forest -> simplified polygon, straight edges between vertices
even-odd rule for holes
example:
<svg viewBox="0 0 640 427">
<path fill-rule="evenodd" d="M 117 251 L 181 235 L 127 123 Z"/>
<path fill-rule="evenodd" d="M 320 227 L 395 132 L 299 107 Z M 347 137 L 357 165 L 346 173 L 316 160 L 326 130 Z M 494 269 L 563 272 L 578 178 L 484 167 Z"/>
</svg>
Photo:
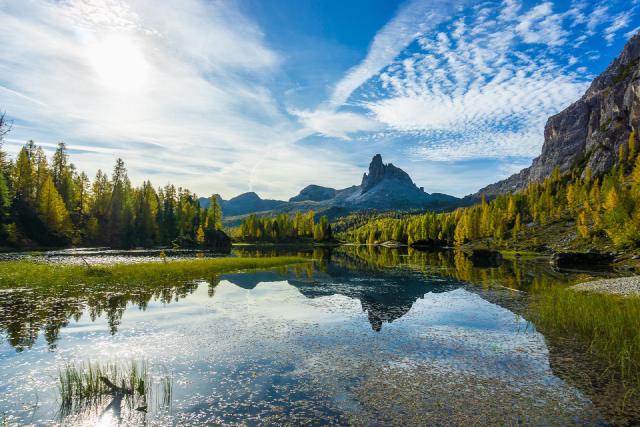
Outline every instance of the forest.
<svg viewBox="0 0 640 427">
<path fill-rule="evenodd" d="M 49 162 L 42 148 L 30 140 L 20 150 L 14 162 L 10 160 L 0 144 L 0 247 L 28 247 L 82 245 L 107 246 L 118 248 L 161 246 L 211 246 L 228 245 L 228 238 L 222 231 L 222 213 L 216 197 L 212 196 L 210 208 L 201 208 L 196 194 L 170 184 L 157 189 L 147 180 L 139 188 L 131 185 L 124 162 L 118 158 L 110 176 L 99 169 L 92 182 L 84 172 L 79 172 L 70 161 L 65 144 L 60 142 Z M 10 128 L 2 116 L 1 127 L 3 137 Z"/>
<path fill-rule="evenodd" d="M 371 219 L 355 217 L 341 222 L 355 225 L 340 231 L 339 238 L 366 245 L 392 240 L 411 245 L 459 245 L 478 240 L 482 240 L 497 247 L 509 247 L 531 236 L 539 236 L 551 223 L 575 223 L 575 231 L 578 237 L 586 246 L 595 247 L 609 244 L 620 249 L 636 247 L 640 242 L 640 159 L 637 148 L 637 134 L 632 130 L 627 143 L 620 147 L 617 164 L 603 176 L 594 178 L 590 170 L 577 164 L 569 172 L 562 174 L 558 168 L 544 182 L 532 182 L 522 191 L 512 194 L 503 194 L 488 203 L 484 198 L 478 204 L 446 213 L 428 213 L 408 215 L 380 215 Z M 542 245 L 546 241 L 537 237 L 527 240 L 528 245 Z"/>
<path fill-rule="evenodd" d="M 317 223 L 315 220 L 315 214 L 312 210 L 305 213 L 297 212 L 293 217 L 285 213 L 282 213 L 274 217 L 269 216 L 259 217 L 254 214 L 250 215 L 243 221 L 241 225 L 232 232 L 233 239 L 244 242 L 279 242 L 312 240 L 316 242 L 329 242 L 334 240 L 331 225 L 326 215 L 321 217 Z"/>
</svg>

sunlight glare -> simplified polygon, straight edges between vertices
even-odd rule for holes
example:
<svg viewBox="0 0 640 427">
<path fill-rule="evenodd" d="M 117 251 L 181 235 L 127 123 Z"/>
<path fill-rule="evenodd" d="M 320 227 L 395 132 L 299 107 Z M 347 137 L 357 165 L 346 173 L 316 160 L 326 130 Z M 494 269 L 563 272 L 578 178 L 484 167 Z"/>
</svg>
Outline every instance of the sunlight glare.
<svg viewBox="0 0 640 427">
<path fill-rule="evenodd" d="M 148 79 L 149 66 L 142 52 L 132 38 L 120 35 L 112 35 L 104 38 L 92 46 L 89 51 L 89 61 L 99 77 L 100 82 L 112 90 L 127 93 L 139 91 L 143 89 Z"/>
</svg>

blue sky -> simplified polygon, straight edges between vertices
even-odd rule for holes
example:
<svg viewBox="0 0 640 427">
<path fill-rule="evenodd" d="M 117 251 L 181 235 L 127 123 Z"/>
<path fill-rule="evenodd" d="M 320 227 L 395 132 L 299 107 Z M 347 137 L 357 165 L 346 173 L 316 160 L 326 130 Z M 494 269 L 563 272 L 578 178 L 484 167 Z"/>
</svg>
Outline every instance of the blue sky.
<svg viewBox="0 0 640 427">
<path fill-rule="evenodd" d="M 171 182 L 205 195 L 218 192 L 227 198 L 251 189 L 264 197 L 289 198 L 310 183 L 341 188 L 358 183 L 373 153 L 405 169 L 424 190 L 463 196 L 525 167 L 541 150 L 545 120 L 579 98 L 593 78 L 606 67 L 640 25 L 640 0 L 612 1 L 408 1 L 266 0 L 156 2 L 151 0 L 100 0 L 20 1 L 0 0 L 0 106 L 15 123 L 4 147 L 14 155 L 26 139 L 33 139 L 51 152 L 59 140 L 68 143 L 75 165 L 93 175 L 99 168 L 111 170 L 116 157 L 123 157 L 135 184 L 149 177 L 156 186 Z"/>
</svg>

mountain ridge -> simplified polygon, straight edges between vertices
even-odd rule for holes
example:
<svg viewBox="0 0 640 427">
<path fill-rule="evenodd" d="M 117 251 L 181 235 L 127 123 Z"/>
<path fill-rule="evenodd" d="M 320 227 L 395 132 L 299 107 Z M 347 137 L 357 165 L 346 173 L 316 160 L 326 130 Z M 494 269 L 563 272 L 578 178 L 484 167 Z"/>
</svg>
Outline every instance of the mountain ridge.
<svg viewBox="0 0 640 427">
<path fill-rule="evenodd" d="M 254 192 L 243 193 L 229 200 L 225 200 L 216 195 L 221 206 L 223 213 L 227 218 L 247 215 L 252 213 L 273 214 L 313 210 L 319 213 L 321 212 L 333 217 L 359 210 L 425 209 L 444 210 L 459 205 L 460 199 L 446 194 L 438 193 L 429 194 L 415 184 L 408 173 L 391 163 L 384 164 L 380 154 L 375 154 L 371 160 L 368 171 L 364 173 L 360 185 L 339 189 L 312 184 L 305 187 L 288 201 L 262 199 Z M 200 202 L 203 207 L 209 207 L 209 200 L 201 197 Z"/>
</svg>

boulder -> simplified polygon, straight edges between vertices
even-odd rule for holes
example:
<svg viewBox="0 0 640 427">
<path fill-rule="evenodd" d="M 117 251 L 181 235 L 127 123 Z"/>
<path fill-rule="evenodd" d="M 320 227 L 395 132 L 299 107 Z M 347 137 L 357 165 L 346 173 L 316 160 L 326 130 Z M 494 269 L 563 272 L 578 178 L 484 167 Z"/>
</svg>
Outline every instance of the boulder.
<svg viewBox="0 0 640 427">
<path fill-rule="evenodd" d="M 614 256 L 609 253 L 603 253 L 595 251 L 589 251 L 587 252 L 557 252 L 553 254 L 550 261 L 553 266 L 560 268 L 601 268 L 609 265 L 614 261 Z"/>
</svg>

